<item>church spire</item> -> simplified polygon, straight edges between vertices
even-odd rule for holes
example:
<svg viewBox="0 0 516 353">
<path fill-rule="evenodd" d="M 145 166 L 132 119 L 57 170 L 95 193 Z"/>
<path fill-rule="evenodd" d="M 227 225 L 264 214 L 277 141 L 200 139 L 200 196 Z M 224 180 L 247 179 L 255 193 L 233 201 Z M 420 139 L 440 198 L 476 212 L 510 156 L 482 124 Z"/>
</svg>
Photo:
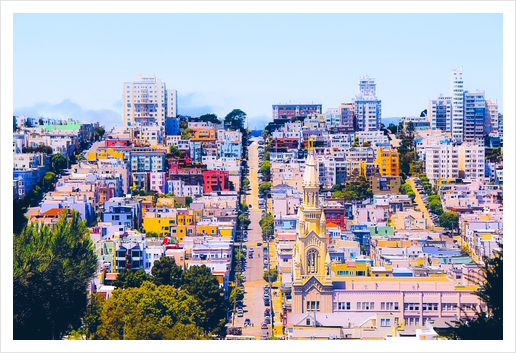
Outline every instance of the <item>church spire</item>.
<svg viewBox="0 0 516 353">
<path fill-rule="evenodd" d="M 316 167 L 316 163 L 315 154 L 313 147 L 313 136 L 311 136 L 308 142 L 308 154 L 305 166 L 305 171 L 303 181 L 303 187 L 319 187 L 319 179 Z"/>
</svg>

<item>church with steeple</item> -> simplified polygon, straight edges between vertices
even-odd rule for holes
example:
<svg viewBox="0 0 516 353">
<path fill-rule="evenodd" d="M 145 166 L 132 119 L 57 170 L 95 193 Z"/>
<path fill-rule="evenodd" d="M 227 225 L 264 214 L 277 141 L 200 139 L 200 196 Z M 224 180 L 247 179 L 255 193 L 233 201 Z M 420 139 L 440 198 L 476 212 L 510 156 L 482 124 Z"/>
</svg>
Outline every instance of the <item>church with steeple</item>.
<svg viewBox="0 0 516 353">
<path fill-rule="evenodd" d="M 332 293 L 331 264 L 327 246 L 326 227 L 326 219 L 319 198 L 319 189 L 320 185 L 318 175 L 315 154 L 312 140 L 310 140 L 308 153 L 302 185 L 303 189 L 303 201 L 298 210 L 297 234 L 294 252 L 292 294 L 292 313 L 297 314 L 315 311 L 332 313 Z"/>
</svg>

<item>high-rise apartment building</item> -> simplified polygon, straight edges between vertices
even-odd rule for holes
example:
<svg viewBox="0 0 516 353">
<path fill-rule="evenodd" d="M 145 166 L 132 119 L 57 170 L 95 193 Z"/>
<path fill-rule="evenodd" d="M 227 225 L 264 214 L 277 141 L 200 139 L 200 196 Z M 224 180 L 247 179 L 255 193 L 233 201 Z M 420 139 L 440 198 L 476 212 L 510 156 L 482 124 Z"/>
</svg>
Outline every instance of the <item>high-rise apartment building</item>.
<svg viewBox="0 0 516 353">
<path fill-rule="evenodd" d="M 500 138 L 500 142 L 503 143 L 503 114 L 498 114 L 498 133 Z"/>
<path fill-rule="evenodd" d="M 354 115 L 356 120 L 356 131 L 376 131 L 380 130 L 381 120 L 381 101 L 376 96 L 376 88 L 375 79 L 367 76 L 359 77 L 359 92 L 353 100 Z"/>
<path fill-rule="evenodd" d="M 428 112 L 427 117 L 433 131 L 434 130 L 439 129 L 446 132 L 451 132 L 452 110 L 452 97 L 447 97 L 441 94 L 437 99 L 433 100 L 429 100 Z"/>
<path fill-rule="evenodd" d="M 445 179 L 450 178 L 455 178 L 459 177 L 459 152 L 458 148 L 449 143 L 448 144 L 444 144 L 432 146 L 428 146 L 423 150 L 424 155 L 423 156 L 425 172 L 429 180 L 432 184 L 441 178 Z"/>
<path fill-rule="evenodd" d="M 463 120 L 464 122 L 463 107 L 464 92 L 463 77 L 463 70 L 462 66 L 452 70 L 451 79 L 452 112 L 451 131 L 452 137 L 459 141 L 463 140 L 464 127 Z"/>
<path fill-rule="evenodd" d="M 485 118 L 490 120 L 490 127 L 491 129 L 487 133 L 491 134 L 491 136 L 499 136 L 499 127 L 498 120 L 499 122 L 498 113 L 498 104 L 495 102 L 490 101 L 492 100 L 486 100 L 486 113 L 489 116 Z"/>
<path fill-rule="evenodd" d="M 485 177 L 485 148 L 481 146 L 471 145 L 466 144 L 459 147 L 459 176 L 470 180 L 483 182 Z"/>
<path fill-rule="evenodd" d="M 177 115 L 177 91 L 173 89 L 167 89 L 165 83 L 153 76 L 144 76 L 139 72 L 136 81 L 123 83 L 123 92 L 122 96 L 123 106 L 123 116 L 124 126 L 144 125 L 142 126 L 154 125 L 165 126 L 165 122 L 166 118 L 175 118 Z"/>
<path fill-rule="evenodd" d="M 472 92 L 464 91 L 463 107 L 464 111 L 463 130 L 463 141 L 475 141 L 484 137 L 484 124 L 486 117 L 486 110 L 485 91 Z M 487 117 L 490 115 L 487 111 Z"/>
<path fill-rule="evenodd" d="M 339 113 L 341 117 L 341 126 L 345 128 L 346 128 L 346 132 L 354 132 L 354 123 L 355 125 L 354 118 L 354 114 L 353 103 L 344 103 L 339 105 Z"/>
</svg>

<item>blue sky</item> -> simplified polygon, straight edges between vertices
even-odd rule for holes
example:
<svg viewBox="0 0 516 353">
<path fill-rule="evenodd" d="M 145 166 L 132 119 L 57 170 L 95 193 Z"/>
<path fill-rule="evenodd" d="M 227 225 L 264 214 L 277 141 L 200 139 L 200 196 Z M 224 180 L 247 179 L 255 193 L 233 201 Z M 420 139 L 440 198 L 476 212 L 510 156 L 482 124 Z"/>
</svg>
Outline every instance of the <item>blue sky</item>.
<svg viewBox="0 0 516 353">
<path fill-rule="evenodd" d="M 159 14 L 153 15 L 109 14 L 14 14 L 14 113 L 28 116 L 69 117 L 93 121 L 99 120 L 109 126 L 122 123 L 122 82 L 136 80 L 136 73 L 154 74 L 172 88 L 178 89 L 178 109 L 180 114 L 195 116 L 212 112 L 223 117 L 235 107 L 249 114 L 249 128 L 260 128 L 271 119 L 271 104 L 288 101 L 323 103 L 323 110 L 348 101 L 356 94 L 358 77 L 366 74 L 376 79 L 378 96 L 382 101 L 382 116 L 386 118 L 418 114 L 427 107 L 428 99 L 450 92 L 450 76 L 452 68 L 463 65 L 465 89 L 486 91 L 486 97 L 499 102 L 499 111 L 503 113 L 502 88 L 502 14 Z"/>
</svg>

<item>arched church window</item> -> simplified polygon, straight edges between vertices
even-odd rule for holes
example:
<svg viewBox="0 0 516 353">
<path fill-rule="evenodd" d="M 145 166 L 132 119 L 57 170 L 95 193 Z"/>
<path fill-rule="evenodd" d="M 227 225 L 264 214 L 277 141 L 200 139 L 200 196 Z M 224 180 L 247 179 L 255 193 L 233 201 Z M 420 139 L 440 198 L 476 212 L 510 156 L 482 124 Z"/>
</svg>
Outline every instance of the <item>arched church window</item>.
<svg viewBox="0 0 516 353">
<path fill-rule="evenodd" d="M 314 249 L 308 251 L 307 256 L 307 273 L 310 274 L 314 274 L 318 273 L 318 251 Z"/>
</svg>

